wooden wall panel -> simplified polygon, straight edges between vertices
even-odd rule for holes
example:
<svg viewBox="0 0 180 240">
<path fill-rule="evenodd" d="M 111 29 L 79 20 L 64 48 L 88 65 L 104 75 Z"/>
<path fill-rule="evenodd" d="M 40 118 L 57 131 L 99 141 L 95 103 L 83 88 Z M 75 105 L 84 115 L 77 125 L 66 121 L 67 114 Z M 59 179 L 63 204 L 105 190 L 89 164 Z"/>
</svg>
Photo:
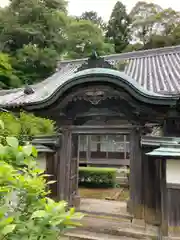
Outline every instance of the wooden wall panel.
<svg viewBox="0 0 180 240">
<path fill-rule="evenodd" d="M 151 152 L 153 148 L 147 147 L 143 147 L 142 156 L 142 167 L 143 171 L 142 188 L 142 202 L 144 206 L 144 218 L 146 222 L 147 223 L 151 224 L 160 225 L 161 217 L 161 200 L 160 179 L 160 162 L 155 159 L 151 157 L 146 155 L 147 152 Z"/>
<path fill-rule="evenodd" d="M 178 186 L 174 186 L 169 184 L 168 186 L 167 197 L 167 209 L 168 217 L 169 233 L 170 235 L 173 234 L 180 236 L 180 185 L 178 190 L 177 187 Z"/>
</svg>

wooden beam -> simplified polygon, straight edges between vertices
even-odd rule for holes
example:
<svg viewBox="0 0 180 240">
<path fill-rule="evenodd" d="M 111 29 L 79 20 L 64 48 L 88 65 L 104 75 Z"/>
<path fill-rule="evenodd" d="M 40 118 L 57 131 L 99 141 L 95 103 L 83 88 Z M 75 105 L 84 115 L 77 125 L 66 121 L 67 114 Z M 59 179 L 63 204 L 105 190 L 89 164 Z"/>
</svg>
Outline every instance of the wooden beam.
<svg viewBox="0 0 180 240">
<path fill-rule="evenodd" d="M 71 130 L 73 134 L 107 134 L 130 134 L 131 132 L 135 127 L 137 128 L 141 127 L 138 125 L 134 125 L 128 124 L 126 125 L 117 125 L 119 126 L 111 125 L 113 126 L 109 125 L 96 125 L 90 126 L 86 125 L 80 126 L 64 126 L 63 129 L 67 129 Z"/>
</svg>

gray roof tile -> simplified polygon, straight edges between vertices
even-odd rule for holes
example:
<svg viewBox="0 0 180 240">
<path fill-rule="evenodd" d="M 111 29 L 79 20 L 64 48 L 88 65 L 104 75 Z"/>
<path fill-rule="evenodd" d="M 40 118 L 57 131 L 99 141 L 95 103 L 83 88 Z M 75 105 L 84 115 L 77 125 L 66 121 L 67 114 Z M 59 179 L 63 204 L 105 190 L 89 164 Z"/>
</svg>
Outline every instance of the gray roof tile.
<svg viewBox="0 0 180 240">
<path fill-rule="evenodd" d="M 170 96 L 180 94 L 180 46 L 176 46 L 174 47 L 169 47 L 157 49 L 142 51 L 126 53 L 111 55 L 103 57 L 109 62 L 114 65 L 123 60 L 127 60 L 127 64 L 124 71 L 126 75 L 130 76 L 135 81 L 145 90 L 152 92 Z M 32 95 L 25 95 L 23 89 L 8 90 L 8 91 L 0 90 L 0 106 L 14 106 L 41 101 L 52 95 L 54 91 L 69 79 L 74 73 L 87 59 L 79 59 L 77 60 L 67 61 L 63 61 L 59 64 L 57 72 L 53 75 L 47 79 L 39 83 L 32 86 L 35 91 Z"/>
</svg>

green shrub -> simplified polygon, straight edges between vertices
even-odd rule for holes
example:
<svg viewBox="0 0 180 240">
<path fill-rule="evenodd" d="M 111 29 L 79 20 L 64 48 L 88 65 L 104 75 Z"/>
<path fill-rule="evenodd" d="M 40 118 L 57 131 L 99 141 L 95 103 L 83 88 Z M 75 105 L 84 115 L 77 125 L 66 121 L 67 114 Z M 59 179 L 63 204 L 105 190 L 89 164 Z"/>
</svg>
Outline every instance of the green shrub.
<svg viewBox="0 0 180 240">
<path fill-rule="evenodd" d="M 47 176 L 37 166 L 36 157 L 37 159 L 37 150 L 31 145 L 20 146 L 17 138 L 13 137 L 4 137 L 0 136 L 4 144 L 0 144 L 0 240 L 16 240 L 20 239 L 27 240 L 55 240 L 59 239 L 59 235 L 70 228 L 80 226 L 79 222 L 83 216 L 81 213 L 76 213 L 74 207 L 67 211 L 67 203 L 63 201 L 56 202 L 48 197 L 49 192 L 46 187 L 54 182 L 47 181 Z M 4 130 L 4 124 L 0 119 L 0 127 Z"/>
<path fill-rule="evenodd" d="M 0 135 L 5 136 L 12 136 L 16 137 L 20 140 L 25 139 L 30 140 L 32 136 L 43 135 L 51 135 L 56 133 L 55 123 L 51 120 L 34 116 L 33 114 L 26 114 L 25 112 L 21 112 L 18 118 L 13 113 L 0 112 L 0 119 L 4 124 L 4 129 L 0 129 Z"/>
<path fill-rule="evenodd" d="M 94 188 L 108 188 L 113 187 L 115 186 L 116 176 L 116 169 L 112 168 L 105 168 L 87 167 L 80 167 L 79 170 L 79 186 L 89 187 Z"/>
</svg>

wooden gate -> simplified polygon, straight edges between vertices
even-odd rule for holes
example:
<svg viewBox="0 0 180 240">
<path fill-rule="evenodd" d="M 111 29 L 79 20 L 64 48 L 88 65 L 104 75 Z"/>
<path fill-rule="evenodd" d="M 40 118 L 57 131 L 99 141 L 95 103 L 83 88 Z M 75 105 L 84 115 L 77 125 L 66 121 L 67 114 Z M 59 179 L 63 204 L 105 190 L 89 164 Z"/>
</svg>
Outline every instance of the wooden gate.
<svg viewBox="0 0 180 240">
<path fill-rule="evenodd" d="M 78 148 L 74 145 L 78 143 L 77 139 L 80 134 L 90 135 L 97 134 L 101 135 L 114 134 L 126 134 L 132 136 L 130 141 L 134 144 L 131 144 L 131 151 L 134 153 L 131 153 L 131 157 L 130 162 L 131 160 L 135 163 L 129 165 L 132 166 L 131 172 L 132 176 L 131 179 L 133 196 L 135 196 L 135 192 L 141 194 L 137 190 L 137 186 L 140 187 L 139 183 L 141 179 L 139 176 L 136 186 L 134 185 L 137 180 L 137 176 L 134 171 L 134 170 L 138 169 L 137 173 L 141 175 L 141 170 L 140 172 L 141 166 L 138 165 L 141 164 L 141 161 L 137 161 L 137 158 L 139 158 L 138 153 L 136 150 L 137 146 L 139 146 L 139 139 L 134 138 L 133 130 L 138 128 L 137 126 L 127 125 L 121 125 L 119 126 L 71 126 L 65 127 L 61 129 L 62 137 L 61 148 L 59 152 L 58 174 L 57 180 L 58 196 L 59 200 L 66 200 L 70 206 L 74 206 L 78 207 L 80 204 L 80 199 L 78 191 L 78 165 L 79 167 L 78 157 L 75 157 L 74 151 Z"/>
</svg>

